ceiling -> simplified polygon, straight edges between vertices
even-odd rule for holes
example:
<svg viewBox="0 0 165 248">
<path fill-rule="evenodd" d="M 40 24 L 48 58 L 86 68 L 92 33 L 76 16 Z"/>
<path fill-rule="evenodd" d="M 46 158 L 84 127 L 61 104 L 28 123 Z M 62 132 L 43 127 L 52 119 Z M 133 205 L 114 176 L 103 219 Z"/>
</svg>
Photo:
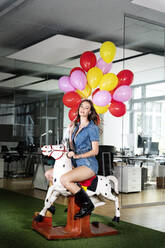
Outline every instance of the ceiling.
<svg viewBox="0 0 165 248">
<path fill-rule="evenodd" d="M 121 0 L 26 0 L 0 0 L 0 86 L 3 93 L 8 88 L 35 89 L 34 85 L 37 84 L 36 90 L 40 90 L 43 83 L 43 91 L 52 90 L 53 80 L 57 81 L 60 76 L 69 74 L 70 69 L 79 65 L 79 57 L 85 51 L 90 50 L 98 54 L 101 43 L 107 40 L 113 41 L 119 49 L 116 57 L 114 63 L 123 60 L 123 42 L 128 51 L 134 52 L 128 52 L 126 57 L 129 57 L 146 54 L 150 54 L 164 56 L 164 41 L 165 13 L 138 5 L 133 3 L 139 1 Z M 44 87 L 47 79 L 50 83 L 50 87 Z M 124 32 L 124 15 L 126 15 L 125 24 L 125 35 Z M 150 19 L 152 23 L 143 22 Z M 156 25 L 161 23 L 161 26 Z"/>
</svg>

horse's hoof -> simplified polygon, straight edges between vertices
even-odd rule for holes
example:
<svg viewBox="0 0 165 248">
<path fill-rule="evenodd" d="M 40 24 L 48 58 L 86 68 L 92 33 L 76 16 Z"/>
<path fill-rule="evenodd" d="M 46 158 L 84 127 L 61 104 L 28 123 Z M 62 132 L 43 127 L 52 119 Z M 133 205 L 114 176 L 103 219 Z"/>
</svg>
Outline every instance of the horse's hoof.
<svg viewBox="0 0 165 248">
<path fill-rule="evenodd" d="M 54 215 L 55 213 L 55 209 L 56 211 L 55 206 L 51 205 L 47 210 L 52 214 Z"/>
<path fill-rule="evenodd" d="M 114 216 L 112 220 L 113 221 L 118 222 L 119 224 L 120 218 L 121 217 L 118 217 Z"/>
<path fill-rule="evenodd" d="M 39 214 L 40 215 L 35 216 L 34 219 L 36 222 L 42 222 L 43 220 L 43 216 Z"/>
</svg>

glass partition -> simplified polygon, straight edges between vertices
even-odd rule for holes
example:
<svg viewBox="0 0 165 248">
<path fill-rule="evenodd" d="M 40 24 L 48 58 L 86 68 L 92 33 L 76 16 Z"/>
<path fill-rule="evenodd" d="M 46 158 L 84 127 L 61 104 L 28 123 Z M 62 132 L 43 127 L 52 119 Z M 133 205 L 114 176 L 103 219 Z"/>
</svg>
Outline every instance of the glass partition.
<svg viewBox="0 0 165 248">
<path fill-rule="evenodd" d="M 134 80 L 131 86 L 133 93 L 132 99 L 129 102 L 129 107 L 126 114 L 123 118 L 123 131 L 122 164 L 116 169 L 116 173 L 120 173 L 121 177 L 120 184 L 121 197 L 122 207 L 129 207 L 139 205 L 144 205 L 165 204 L 165 137 L 164 120 L 165 96 L 164 92 L 165 76 L 165 59 L 164 55 L 165 47 L 165 28 L 159 24 L 150 23 L 150 21 L 126 15 L 124 19 L 124 34 L 123 69 L 130 69 L 134 74 Z"/>
<path fill-rule="evenodd" d="M 1 127 L 0 142 L 1 156 L 5 161 L 5 177 L 33 176 L 35 162 L 36 163 L 41 162 L 41 153 L 40 149 L 42 145 L 49 144 L 57 144 L 62 140 L 63 132 L 63 104 L 62 100 L 63 94 L 58 88 L 58 76 L 52 73 L 47 65 L 43 65 L 11 59 L 10 64 L 8 64 L 11 73 L 2 73 L 7 77 L 0 82 L 1 99 L 0 102 L 0 129 Z M 51 71 L 53 66 L 50 65 Z"/>
</svg>

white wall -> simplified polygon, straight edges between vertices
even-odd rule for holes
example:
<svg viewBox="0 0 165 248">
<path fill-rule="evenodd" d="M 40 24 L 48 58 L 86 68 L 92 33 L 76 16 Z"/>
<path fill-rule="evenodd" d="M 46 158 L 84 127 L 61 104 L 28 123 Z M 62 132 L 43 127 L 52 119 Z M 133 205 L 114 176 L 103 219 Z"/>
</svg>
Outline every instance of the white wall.
<svg viewBox="0 0 165 248">
<path fill-rule="evenodd" d="M 122 148 L 122 118 L 113 117 L 108 110 L 103 116 L 103 128 L 102 141 L 102 145 L 110 145 L 115 146 L 118 150 L 121 146 Z"/>
<path fill-rule="evenodd" d="M 125 116 L 121 117 L 115 117 L 110 114 L 109 111 L 102 115 L 103 121 L 103 125 L 102 144 L 105 145 L 110 145 L 115 146 L 117 150 L 121 150 L 119 149 L 125 147 L 130 147 L 130 143 L 129 124 L 129 113 L 125 114 Z M 132 147 L 132 144 L 131 145 Z"/>
</svg>

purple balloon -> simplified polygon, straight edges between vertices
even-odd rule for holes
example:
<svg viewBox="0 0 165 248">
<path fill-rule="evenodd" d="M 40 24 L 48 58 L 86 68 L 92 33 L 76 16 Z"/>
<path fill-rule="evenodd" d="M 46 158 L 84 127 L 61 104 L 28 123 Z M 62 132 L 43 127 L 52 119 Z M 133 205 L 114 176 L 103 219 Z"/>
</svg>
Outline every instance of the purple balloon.
<svg viewBox="0 0 165 248">
<path fill-rule="evenodd" d="M 79 90 L 84 90 L 87 82 L 87 79 L 85 73 L 80 70 L 76 70 L 72 72 L 70 77 L 70 81 L 73 87 L 74 87 Z"/>
<path fill-rule="evenodd" d="M 98 106 L 105 106 L 109 104 L 111 100 L 111 95 L 108 91 L 104 90 L 99 90 L 101 91 L 96 92 L 94 96 L 93 97 L 93 103 Z"/>
<path fill-rule="evenodd" d="M 58 85 L 61 90 L 65 92 L 75 91 L 75 88 L 71 85 L 70 81 L 70 77 L 66 76 L 62 76 L 58 81 Z"/>
<path fill-rule="evenodd" d="M 112 63 L 107 63 L 101 58 L 99 58 L 97 62 L 96 67 L 100 68 L 102 70 L 103 74 L 104 74 L 108 73 L 111 69 L 112 67 Z"/>
<path fill-rule="evenodd" d="M 120 102 L 124 102 L 129 100 L 132 96 L 132 90 L 130 86 L 123 85 L 125 86 L 120 86 L 120 87 L 116 89 L 113 95 L 113 99 Z"/>
</svg>

